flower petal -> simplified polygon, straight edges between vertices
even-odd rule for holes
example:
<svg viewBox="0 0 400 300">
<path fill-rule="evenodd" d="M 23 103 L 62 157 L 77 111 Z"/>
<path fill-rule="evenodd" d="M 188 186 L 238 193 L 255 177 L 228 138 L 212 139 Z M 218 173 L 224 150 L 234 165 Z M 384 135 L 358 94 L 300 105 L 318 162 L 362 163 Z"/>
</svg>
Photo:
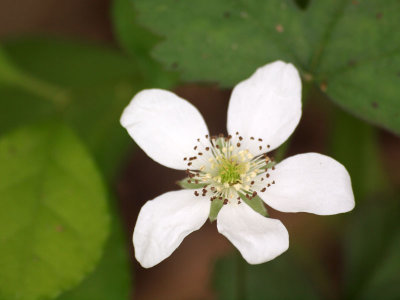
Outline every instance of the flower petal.
<svg viewBox="0 0 400 300">
<path fill-rule="evenodd" d="M 329 215 L 341 213 L 349 211 L 353 209 L 355 205 L 350 176 L 344 166 L 335 160 L 327 156 L 316 153 L 307 153 L 293 156 L 286 159 L 275 166 L 275 170 L 270 172 L 270 181 L 276 181 L 263 193 L 259 193 L 259 196 L 269 205 L 275 209 L 285 212 L 307 212 L 322 215 Z"/>
<path fill-rule="evenodd" d="M 149 201 L 142 207 L 137 220 L 133 236 L 133 242 L 135 250 L 135 256 L 142 266 L 146 268 L 152 267 L 171 255 L 174 250 L 178 247 L 186 236 L 192 232 L 199 229 L 207 220 L 210 209 L 210 202 L 209 198 L 199 196 L 195 198 L 193 190 L 182 190 L 165 193 L 159 196 L 154 199 Z"/>
<path fill-rule="evenodd" d="M 127 129 L 130 135 L 149 157 L 161 164 L 171 168 L 180 169 L 186 169 L 187 165 L 183 160 L 184 157 L 189 156 L 193 154 L 193 148 L 198 138 L 203 137 L 208 134 L 208 130 L 203 118 L 197 109 L 190 103 L 171 92 L 158 89 L 144 90 L 136 94 L 123 113 L 120 121 L 123 127 Z"/>
<path fill-rule="evenodd" d="M 251 151 L 254 155 L 266 152 L 266 144 L 270 145 L 269 151 L 275 149 L 285 141 L 292 133 L 296 127 L 301 117 L 301 80 L 297 70 L 292 64 L 287 64 L 281 61 L 276 61 L 260 68 L 249 78 L 236 85 L 232 93 L 228 110 L 228 117 L 227 128 L 229 133 L 233 135 L 238 131 L 245 139 L 242 144 Z M 260 137 L 263 143 L 258 143 L 249 141 L 249 137 L 254 137 L 257 141 Z M 262 150 L 258 148 L 262 144 Z"/>
<path fill-rule="evenodd" d="M 288 233 L 284 225 L 278 220 L 264 217 L 254 211 L 246 204 L 232 204 L 224 205 L 220 211 L 217 218 L 217 225 L 218 231 L 229 239 L 232 243 L 240 252 L 245 260 L 250 264 L 259 264 L 273 259 L 288 249 L 289 243 Z"/>
</svg>

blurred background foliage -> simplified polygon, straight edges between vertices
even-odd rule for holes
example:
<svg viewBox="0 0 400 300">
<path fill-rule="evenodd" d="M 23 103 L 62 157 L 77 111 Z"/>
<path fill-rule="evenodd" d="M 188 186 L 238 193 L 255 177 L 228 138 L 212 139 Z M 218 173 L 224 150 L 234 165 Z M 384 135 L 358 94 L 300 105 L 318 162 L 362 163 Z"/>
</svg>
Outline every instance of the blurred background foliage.
<svg viewBox="0 0 400 300">
<path fill-rule="evenodd" d="M 400 69 L 400 2 L 396 0 L 329 0 L 325 1 L 283 0 L 210 1 L 206 0 L 123 0 L 39 2 L 3 0 L 0 6 L 0 299 L 56 299 L 60 300 L 145 299 L 400 299 L 400 209 L 399 204 L 400 156 Z M 308 151 L 318 151 L 333 157 L 345 165 L 351 174 L 357 204 L 354 213 L 321 219 L 304 214 L 283 216 L 269 208 L 270 216 L 281 218 L 291 233 L 291 250 L 271 262 L 257 266 L 245 265 L 228 244 L 215 243 L 216 229 L 208 224 L 203 232 L 188 238 L 173 256 L 156 268 L 144 271 L 133 260 L 130 238 L 138 209 L 159 191 L 148 182 L 159 182 L 162 189 L 168 190 L 182 174 L 164 176 L 150 160 L 143 164 L 143 157 L 118 122 L 123 109 L 138 90 L 152 87 L 173 89 L 199 106 L 212 130 L 223 131 L 229 89 L 248 76 L 258 67 L 276 59 L 293 62 L 302 75 L 304 116 L 298 130 L 277 157 Z"/>
</svg>

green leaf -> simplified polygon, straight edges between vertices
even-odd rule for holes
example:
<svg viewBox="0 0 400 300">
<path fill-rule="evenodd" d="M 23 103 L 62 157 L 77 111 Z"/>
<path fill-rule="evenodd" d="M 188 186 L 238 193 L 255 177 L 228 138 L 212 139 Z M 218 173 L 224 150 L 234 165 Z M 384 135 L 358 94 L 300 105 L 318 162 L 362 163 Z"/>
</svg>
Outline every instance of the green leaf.
<svg viewBox="0 0 400 300">
<path fill-rule="evenodd" d="M 112 3 L 112 21 L 116 38 L 120 44 L 128 54 L 135 58 L 142 73 L 153 85 L 159 88 L 168 88 L 177 83 L 178 75 L 167 72 L 163 69 L 159 63 L 151 59 L 149 52 L 159 39 L 149 31 L 138 25 L 136 21 L 136 15 L 133 4 L 131 0 L 114 0 Z"/>
<path fill-rule="evenodd" d="M 105 246 L 104 253 L 99 263 L 94 272 L 87 276 L 83 282 L 75 288 L 61 295 L 57 300 L 108 300 L 112 299 L 123 300 L 128 300 L 131 292 L 132 284 L 132 280 L 130 272 L 130 264 L 128 259 L 127 246 L 120 222 L 115 207 L 112 212 L 111 234 Z"/>
<path fill-rule="evenodd" d="M 60 94 L 66 99 L 64 104 L 60 106 L 56 101 L 48 101 L 39 93 L 34 93 L 29 89 L 25 89 L 18 85 L 0 85 L 0 97 L 8 101 L 0 101 L 0 133 L 4 133 L 17 126 L 56 114 L 74 128 L 87 145 L 108 178 L 112 178 L 121 159 L 132 141 L 119 124 L 119 119 L 124 107 L 128 104 L 133 94 L 146 84 L 134 61 L 113 50 L 98 46 L 62 40 L 48 39 L 25 39 L 7 42 L 4 46 L 5 50 L 11 60 L 25 73 L 38 80 L 52 86 L 56 86 L 59 92 L 54 94 L 58 98 Z"/>
<path fill-rule="evenodd" d="M 387 189 L 389 180 L 383 170 L 382 165 L 381 156 L 379 150 L 379 143 L 376 129 L 370 125 L 363 122 L 342 111 L 335 109 L 334 116 L 333 129 L 331 143 L 331 155 L 345 166 L 349 172 L 352 180 L 352 185 L 356 200 L 363 199 L 369 195 L 381 192 Z"/>
<path fill-rule="evenodd" d="M 153 51 L 154 56 L 166 66 L 180 71 L 183 79 L 187 81 L 217 81 L 223 86 L 233 86 L 250 75 L 257 68 L 269 62 L 280 59 L 294 63 L 299 69 L 305 81 L 313 83 L 324 91 L 337 104 L 361 118 L 389 129 L 400 135 L 400 103 L 395 95 L 400 94 L 400 32 L 394 29 L 400 27 L 400 2 L 396 0 L 386 0 L 383 6 L 380 0 L 365 0 L 361 1 L 343 0 L 310 1 L 306 9 L 299 8 L 293 0 L 214 1 L 210 0 L 177 1 L 173 0 L 136 0 L 135 4 L 138 11 L 139 22 L 165 39 Z"/>
<path fill-rule="evenodd" d="M 61 106 L 64 105 L 66 100 L 65 95 L 63 95 L 57 87 L 45 82 L 35 78 L 25 73 L 21 70 L 12 62 L 7 54 L 1 46 L 0 49 L 0 85 L 19 87 L 18 88 L 28 91 L 32 94 L 41 97 L 41 98 Z"/>
<path fill-rule="evenodd" d="M 9 61 L 9 60 L 6 54 L 2 48 L 0 46 L 0 82 L 11 82 L 15 79 L 14 78 L 18 76 L 18 72 L 12 65 Z"/>
<path fill-rule="evenodd" d="M 233 256 L 233 255 L 219 260 L 215 266 L 214 275 L 214 286 L 219 300 L 228 300 L 236 299 L 240 300 L 281 299 L 294 299 L 299 300 L 303 299 L 307 300 L 318 299 L 308 275 L 299 267 L 295 260 L 286 253 L 272 261 L 259 265 L 248 265 L 239 255 Z"/>
<path fill-rule="evenodd" d="M 372 199 L 368 202 L 363 202 L 363 206 L 358 207 L 346 237 L 345 250 L 345 275 L 344 279 L 346 290 L 346 299 L 360 299 L 364 300 L 381 299 L 386 300 L 393 299 L 397 299 L 400 294 L 400 207 L 399 196 L 397 193 L 396 197 L 384 195 L 380 195 Z"/>
<path fill-rule="evenodd" d="M 77 137 L 67 128 L 57 123 L 52 123 L 23 128 L 4 136 L 0 141 L 0 290 L 0 298 L 4 299 L 35 300 L 55 297 L 61 292 L 79 283 L 87 273 L 93 269 L 101 254 L 103 244 L 108 234 L 109 224 L 106 201 L 106 194 L 103 183 L 91 158 Z"/>
</svg>

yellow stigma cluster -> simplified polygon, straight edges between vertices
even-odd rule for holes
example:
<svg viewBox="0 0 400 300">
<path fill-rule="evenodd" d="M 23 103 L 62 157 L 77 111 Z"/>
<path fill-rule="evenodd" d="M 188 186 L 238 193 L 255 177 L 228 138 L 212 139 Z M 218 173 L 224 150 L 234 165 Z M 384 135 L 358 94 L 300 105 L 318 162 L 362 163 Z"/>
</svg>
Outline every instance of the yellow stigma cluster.
<svg viewBox="0 0 400 300">
<path fill-rule="evenodd" d="M 272 160 L 265 154 L 255 156 L 247 149 L 242 149 L 246 142 L 255 142 L 262 143 L 262 139 L 255 140 L 253 136 L 246 140 L 238 134 L 234 137 L 231 136 L 225 137 L 221 135 L 212 137 L 206 136 L 206 140 L 198 139 L 198 144 L 193 148 L 198 154 L 192 157 L 185 157 L 184 160 L 188 162 L 188 183 L 195 183 L 203 186 L 202 192 L 202 196 L 210 196 L 211 201 L 216 199 L 223 200 L 224 204 L 230 203 L 235 200 L 240 203 L 240 195 L 249 199 L 254 198 L 258 192 L 264 192 L 268 186 L 276 182 L 268 182 L 269 175 L 268 171 L 274 169 Z M 195 191 L 196 196 L 200 195 L 199 191 Z M 268 144 L 265 148 L 269 148 Z"/>
</svg>

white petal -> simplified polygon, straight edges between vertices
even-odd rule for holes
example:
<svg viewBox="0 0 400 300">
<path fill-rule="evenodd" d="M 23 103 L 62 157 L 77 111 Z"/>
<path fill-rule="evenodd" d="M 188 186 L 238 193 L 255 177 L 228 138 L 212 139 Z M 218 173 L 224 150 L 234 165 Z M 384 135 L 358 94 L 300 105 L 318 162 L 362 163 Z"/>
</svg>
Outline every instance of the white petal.
<svg viewBox="0 0 400 300">
<path fill-rule="evenodd" d="M 270 171 L 270 181 L 276 181 L 263 193 L 259 193 L 259 196 L 269 205 L 275 209 L 285 212 L 307 212 L 322 215 L 328 215 L 341 213 L 349 211 L 353 209 L 355 205 L 350 176 L 344 166 L 335 160 L 327 156 L 316 153 L 307 153 L 293 156 L 286 159 L 275 166 L 275 170 Z"/>
<path fill-rule="evenodd" d="M 120 122 L 128 131 L 131 136 L 147 155 L 157 162 L 168 167 L 178 169 L 186 169 L 187 165 L 183 160 L 184 157 L 193 155 L 193 148 L 196 143 L 197 138 L 203 137 L 208 134 L 208 130 L 203 118 L 197 109 L 190 103 L 171 92 L 158 89 L 144 90 L 135 95 L 122 114 Z"/>
<path fill-rule="evenodd" d="M 238 131 L 245 139 L 243 144 L 247 148 L 254 154 L 260 154 L 266 152 L 266 144 L 270 145 L 269 150 L 273 150 L 283 143 L 292 133 L 296 127 L 301 117 L 301 80 L 297 70 L 292 64 L 287 64 L 280 61 L 276 61 L 260 68 L 249 78 L 239 83 L 233 90 L 230 101 L 228 111 L 228 120 L 227 125 L 228 131 L 232 136 Z M 249 137 L 260 138 L 263 140 L 261 144 L 248 141 Z M 258 148 L 262 144 L 262 150 Z"/>
<path fill-rule="evenodd" d="M 288 233 L 284 225 L 278 220 L 264 217 L 254 211 L 246 203 L 240 204 L 232 204 L 224 205 L 220 211 L 217 218 L 217 225 L 218 231 L 229 239 L 232 243 L 240 252 L 245 260 L 250 264 L 257 264 L 269 261 L 273 259 L 288 249 L 289 243 Z"/>
<path fill-rule="evenodd" d="M 192 232 L 197 230 L 204 224 L 208 217 L 210 209 L 210 201 L 209 197 L 194 196 L 194 190 L 182 190 L 165 193 L 159 196 L 154 199 L 149 201 L 142 207 L 137 220 L 133 236 L 133 242 L 135 250 L 135 257 L 143 267 L 149 268 L 159 263 L 171 255 L 175 249 L 179 246 L 185 237 Z"/>
</svg>

